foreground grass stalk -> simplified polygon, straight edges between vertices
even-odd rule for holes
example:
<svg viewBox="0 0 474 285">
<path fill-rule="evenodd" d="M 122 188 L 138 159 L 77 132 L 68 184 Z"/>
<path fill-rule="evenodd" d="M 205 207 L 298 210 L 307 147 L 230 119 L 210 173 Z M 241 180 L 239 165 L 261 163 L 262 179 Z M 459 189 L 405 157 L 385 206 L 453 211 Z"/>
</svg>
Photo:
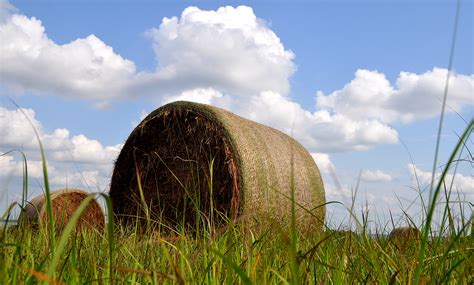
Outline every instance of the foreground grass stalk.
<svg viewBox="0 0 474 285">
<path fill-rule="evenodd" d="M 107 234 L 109 246 L 108 267 L 108 275 L 109 279 L 112 275 L 113 263 L 113 254 L 115 245 L 114 236 L 113 213 L 111 207 L 111 202 L 108 196 L 99 192 L 98 194 L 91 194 L 86 197 L 81 203 L 69 220 L 61 235 L 50 264 L 46 277 L 54 279 L 55 275 L 56 269 L 60 261 L 68 243 L 71 237 L 71 233 L 75 230 L 77 224 L 82 214 L 89 204 L 90 202 L 94 200 L 96 195 L 101 195 L 106 201 L 108 213 Z"/>
<path fill-rule="evenodd" d="M 10 99 L 10 100 L 21 112 L 25 117 L 32 128 L 35 134 L 39 147 L 41 155 L 42 168 L 44 187 L 46 202 L 46 206 L 48 219 L 49 223 L 48 224 L 49 232 L 50 250 L 54 256 L 55 241 L 54 228 L 54 222 L 51 197 L 50 192 L 49 181 L 47 169 L 47 162 L 45 154 L 40 137 L 36 129 L 27 114 L 23 110 L 17 103 Z"/>
<path fill-rule="evenodd" d="M 108 250 L 109 255 L 108 258 L 108 277 L 112 280 L 113 272 L 114 253 L 115 249 L 115 226 L 114 215 L 112 206 L 112 202 L 110 198 L 110 197 L 105 194 L 101 193 L 96 194 L 100 196 L 105 200 L 106 204 L 107 216 L 107 239 L 109 247 Z"/>
<path fill-rule="evenodd" d="M 447 97 L 448 95 L 449 83 L 454 55 L 455 46 L 457 33 L 459 18 L 460 4 L 460 0 L 457 0 L 456 8 L 456 12 L 454 20 L 454 25 L 449 58 L 448 68 L 448 72 L 446 80 L 445 87 L 443 95 L 442 106 L 439 123 L 438 129 L 437 140 L 435 150 L 435 154 L 432 172 L 432 175 L 430 187 L 430 199 L 433 195 L 433 187 L 435 179 L 435 174 L 437 166 L 437 160 L 441 139 L 441 135 L 443 124 Z M 429 204 L 431 204 L 431 200 L 429 199 Z"/>
<path fill-rule="evenodd" d="M 433 283 L 469 284 L 473 281 L 470 274 L 473 249 L 469 235 L 470 215 L 461 218 L 466 221 L 457 236 L 448 236 L 446 242 L 433 243 L 426 247 L 423 263 L 418 262 L 418 249 L 414 243 L 411 249 L 404 250 L 396 247 L 383 236 L 372 236 L 332 230 L 312 234 L 298 241 L 298 263 L 292 263 L 290 250 L 291 242 L 287 231 L 283 228 L 277 229 L 272 225 L 257 234 L 249 234 L 241 224 L 231 226 L 225 231 L 209 240 L 205 233 L 194 237 L 181 234 L 170 236 L 159 236 L 149 233 L 135 235 L 132 228 L 119 228 L 113 236 L 112 223 L 108 220 L 108 235 L 75 233 L 71 222 L 58 238 L 54 256 L 50 256 L 47 238 L 38 237 L 38 232 L 30 228 L 9 228 L 0 243 L 0 284 L 34 284 L 48 279 L 69 284 L 84 284 L 88 283 L 117 284 L 131 283 L 140 284 L 184 283 L 225 284 L 290 284 L 298 282 L 304 284 L 408 284 L 414 281 L 415 266 L 421 265 L 426 282 Z M 293 264 L 299 265 L 298 278 L 295 282 Z M 74 220 L 80 215 L 77 211 Z"/>
<path fill-rule="evenodd" d="M 468 126 L 463 133 L 457 144 L 454 149 L 440 177 L 436 188 L 433 193 L 433 198 L 432 196 L 431 202 L 428 206 L 428 211 L 425 223 L 423 228 L 421 240 L 420 245 L 420 249 L 418 257 L 418 264 L 415 273 L 414 284 L 419 284 L 420 280 L 425 257 L 426 253 L 426 248 L 428 243 L 429 235 L 438 196 L 444 184 L 445 179 L 448 172 L 457 155 L 458 151 L 462 148 L 465 142 L 472 132 L 474 127 L 474 120 L 471 120 Z M 448 202 L 445 207 L 449 207 Z"/>
<path fill-rule="evenodd" d="M 214 162 L 214 158 L 210 160 L 209 167 L 209 176 L 208 185 L 209 191 L 210 215 L 210 224 L 209 231 L 211 235 L 214 233 L 212 229 L 215 227 L 214 220 L 214 212 L 213 193 L 213 172 Z"/>
<path fill-rule="evenodd" d="M 28 193 L 28 171 L 27 160 L 26 156 L 24 152 L 20 150 L 14 149 L 1 154 L 0 153 L 0 158 L 1 156 L 5 156 L 13 152 L 17 152 L 21 154 L 22 158 L 23 165 L 22 174 L 23 172 L 22 183 L 22 199 L 20 204 L 20 208 L 23 210 L 27 201 Z"/>
<path fill-rule="evenodd" d="M 138 165 L 135 153 L 136 149 L 134 149 L 134 153 L 133 153 L 135 169 L 136 172 L 137 184 L 142 205 L 143 210 L 145 214 L 146 220 L 146 232 L 148 232 L 151 228 L 151 219 L 149 211 L 149 208 L 146 202 L 142 187 L 140 171 Z"/>
</svg>

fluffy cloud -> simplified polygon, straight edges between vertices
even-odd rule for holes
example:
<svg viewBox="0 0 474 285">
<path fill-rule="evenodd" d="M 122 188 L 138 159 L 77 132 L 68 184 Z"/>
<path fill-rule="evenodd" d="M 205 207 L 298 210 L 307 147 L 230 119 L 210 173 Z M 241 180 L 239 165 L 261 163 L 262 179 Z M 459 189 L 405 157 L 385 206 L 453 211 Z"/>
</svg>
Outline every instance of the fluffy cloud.
<svg viewBox="0 0 474 285">
<path fill-rule="evenodd" d="M 23 177 L 24 173 L 24 163 L 22 160 L 18 160 L 12 155 L 4 155 L 0 157 L 0 168 L 1 170 L 0 177 L 8 177 L 12 176 L 19 177 Z M 42 178 L 43 176 L 42 161 L 27 160 L 27 165 L 28 177 L 37 178 Z M 52 167 L 51 165 L 47 164 L 48 170 L 51 174 L 56 172 L 56 168 Z"/>
<path fill-rule="evenodd" d="M 134 63 L 123 58 L 114 52 L 112 48 L 93 35 L 83 39 L 78 39 L 67 44 L 61 45 L 56 44 L 47 36 L 40 20 L 16 14 L 6 16 L 7 20 L 0 23 L 0 61 L 2 65 L 0 72 L 0 82 L 5 85 L 17 91 L 28 90 L 44 93 L 71 95 L 88 98 L 108 98 L 118 95 L 128 81 L 135 73 L 135 67 Z M 0 8 L 4 15 L 8 12 Z"/>
<path fill-rule="evenodd" d="M 379 71 L 358 70 L 354 79 L 343 88 L 328 95 L 318 91 L 316 111 L 310 111 L 288 97 L 290 87 L 289 79 L 296 69 L 291 51 L 285 48 L 278 37 L 263 20 L 258 18 L 250 7 L 222 7 L 214 11 L 201 10 L 195 7 L 187 7 L 179 17 L 163 18 L 159 27 L 151 29 L 147 32 L 153 43 L 157 64 L 153 72 L 136 72 L 134 63 L 115 53 L 112 48 L 93 35 L 64 45 L 58 45 L 48 38 L 40 20 L 13 13 L 0 25 L 0 38 L 5 39 L 0 45 L 0 60 L 3 64 L 0 70 L 1 83 L 11 87 L 49 93 L 58 93 L 90 98 L 96 101 L 93 107 L 101 109 L 109 107 L 109 99 L 120 97 L 150 96 L 161 104 L 177 100 L 188 100 L 223 107 L 245 117 L 276 128 L 294 137 L 312 152 L 333 152 L 366 150 L 381 144 L 398 143 L 398 133 L 390 124 L 399 121 L 405 122 L 436 115 L 439 111 L 439 99 L 442 95 L 446 70 L 436 68 L 423 74 L 402 72 L 394 87 Z M 96 153 L 99 161 L 108 161 L 117 147 L 105 148 L 98 142 L 78 136 L 71 138 L 66 130 L 59 129 L 43 136 L 51 145 L 58 144 L 71 151 L 52 154 L 55 159 L 67 159 L 69 152 L 77 159 L 86 159 Z M 473 104 L 469 97 L 472 92 L 473 76 L 452 74 L 449 105 L 456 111 Z M 36 145 L 33 138 L 16 131 L 3 142 L 8 145 L 10 140 L 21 140 L 24 147 Z"/>
<path fill-rule="evenodd" d="M 121 149 L 122 145 L 120 144 L 112 146 L 108 146 L 104 147 L 100 142 L 96 140 L 92 140 L 83 135 L 78 135 L 70 138 L 67 136 L 64 143 L 68 146 L 68 152 L 62 151 L 58 151 L 54 152 L 52 156 L 54 160 L 67 161 L 73 161 L 85 163 L 102 164 L 110 164 L 117 156 Z"/>
<path fill-rule="evenodd" d="M 435 68 L 422 74 L 416 74 L 408 72 L 401 72 L 393 87 L 383 73 L 360 69 L 355 74 L 355 78 L 341 89 L 326 95 L 322 91 L 317 91 L 317 107 L 346 117 L 354 120 L 373 119 L 385 123 L 391 123 L 399 121 L 406 123 L 416 120 L 429 118 L 439 115 L 447 76 L 447 69 Z M 474 87 L 474 75 L 465 75 L 452 72 L 449 84 L 449 89 L 446 112 L 460 112 L 464 109 L 474 105 L 472 98 Z"/>
<path fill-rule="evenodd" d="M 61 188 L 72 187 L 82 187 L 89 190 L 94 191 L 99 191 L 104 190 L 103 187 L 108 184 L 108 179 L 101 174 L 98 170 L 88 170 L 90 171 L 74 172 L 70 173 L 66 172 L 61 173 L 61 175 L 54 175 L 49 181 L 52 185 L 56 185 Z"/>
<path fill-rule="evenodd" d="M 104 146 L 96 140 L 92 140 L 81 134 L 72 137 L 67 129 L 56 129 L 50 133 L 45 133 L 41 123 L 36 119 L 34 110 L 30 109 L 21 109 L 26 114 L 37 131 L 40 137 L 43 146 L 48 155 L 48 159 L 52 159 L 56 161 L 73 161 L 78 163 L 109 164 L 116 158 L 122 146 L 121 144 L 110 146 Z M 28 151 L 33 151 L 30 153 L 38 152 L 38 147 L 34 132 L 31 126 L 23 113 L 19 109 L 11 110 L 0 106 L 0 128 L 2 135 L 0 142 L 0 150 L 21 149 Z M 33 157 L 38 156 L 33 154 Z"/>
<path fill-rule="evenodd" d="M 99 142 L 88 138 L 82 134 L 71 136 L 67 129 L 57 129 L 50 133 L 45 132 L 41 123 L 36 119 L 34 109 L 21 109 L 27 115 L 37 131 L 44 147 L 47 160 L 47 167 L 50 184 L 53 190 L 68 187 L 75 187 L 95 191 L 103 191 L 108 187 L 114 161 L 119 153 L 122 145 L 104 146 Z M 13 149 L 22 150 L 26 156 L 29 181 L 29 192 L 38 194 L 42 192 L 43 168 L 35 135 L 25 116 L 19 109 L 10 110 L 0 106 L 0 154 Z M 16 193 L 21 187 L 24 175 L 24 162 L 21 155 L 16 152 L 12 152 L 0 156 L 0 184 L 2 189 L 13 188 Z"/>
<path fill-rule="evenodd" d="M 448 174 L 445 179 L 446 187 L 450 187 L 451 183 L 453 183 L 453 191 L 465 193 L 474 198 L 474 178 L 471 176 L 466 176 L 456 172 L 456 175 Z M 428 188 L 431 183 L 432 173 L 419 168 L 415 165 L 409 163 L 408 169 L 413 180 L 417 179 L 418 183 L 420 183 L 421 190 Z M 435 175 L 435 184 L 436 186 L 442 173 L 437 172 Z M 454 182 L 452 181 L 454 177 Z"/>
<path fill-rule="evenodd" d="M 80 171 L 71 165 L 63 164 L 57 164 L 57 162 L 51 161 L 47 161 L 47 168 L 50 186 L 54 189 L 58 189 L 62 188 L 71 187 L 86 189 L 93 191 L 102 190 L 108 185 L 109 181 L 110 171 L 105 171 L 101 169 L 97 170 L 88 170 Z M 11 155 L 0 156 L 0 168 L 2 171 L 0 174 L 0 185 L 7 185 L 9 180 L 22 181 L 25 175 L 24 168 L 24 162 Z M 37 190 L 40 190 L 35 186 L 43 184 L 43 168 L 42 161 L 34 160 L 27 160 L 27 166 L 28 176 L 30 183 L 30 188 Z M 33 178 L 33 184 L 31 182 Z"/>
<path fill-rule="evenodd" d="M 324 152 L 334 152 L 360 150 L 366 150 L 381 144 L 392 144 L 398 142 L 398 133 L 389 124 L 399 120 L 408 121 L 416 115 L 425 118 L 439 113 L 439 104 L 421 111 L 416 108 L 412 110 L 403 106 L 412 100 L 423 102 L 429 95 L 431 83 L 438 82 L 431 87 L 442 93 L 446 73 L 439 69 L 420 75 L 402 72 L 396 84 L 398 88 L 392 86 L 382 73 L 360 69 L 356 74 L 356 78 L 342 89 L 326 96 L 320 91 L 317 95 L 317 111 L 312 113 L 287 97 L 288 89 L 288 80 L 294 69 L 292 61 L 294 55 L 285 49 L 276 35 L 263 24 L 248 7 L 226 7 L 213 11 L 203 11 L 197 8 L 191 7 L 182 12 L 181 17 L 165 18 L 159 28 L 149 31 L 149 35 L 153 38 L 155 51 L 158 63 L 157 71 L 150 78 L 166 78 L 172 82 L 179 77 L 179 81 L 174 84 L 184 90 L 167 89 L 171 94 L 159 100 L 160 104 L 178 100 L 186 100 L 218 106 L 232 111 L 242 116 L 273 127 L 293 136 L 311 151 Z M 454 74 L 451 81 L 451 91 L 456 94 L 456 103 L 450 101 L 453 108 L 461 108 L 469 104 L 466 96 L 472 80 L 467 76 Z M 393 100 L 394 94 L 404 99 Z M 389 100 L 397 109 L 388 107 Z M 420 88 L 427 92 L 420 95 Z"/>
<path fill-rule="evenodd" d="M 159 28 L 151 29 L 147 34 L 152 38 L 157 60 L 157 72 L 150 78 L 159 79 L 156 83 L 162 86 L 165 81 L 174 89 L 179 86 L 185 89 L 194 89 L 199 87 L 214 88 L 226 93 L 244 94 L 265 91 L 271 91 L 286 95 L 289 90 L 289 78 L 295 70 L 293 61 L 294 55 L 291 51 L 286 50 L 278 37 L 262 20 L 258 19 L 250 7 L 240 6 L 236 8 L 228 6 L 219 8 L 215 11 L 207 11 L 194 7 L 188 7 L 182 12 L 181 17 L 164 18 Z"/>
<path fill-rule="evenodd" d="M 175 101 L 190 101 L 198 103 L 206 104 L 210 105 L 215 100 L 223 97 L 222 93 L 212 88 L 196 88 L 198 89 L 186 90 L 181 93 L 182 94 L 167 97 L 162 101 L 162 105 L 168 103 Z"/>
<path fill-rule="evenodd" d="M 29 148 L 33 147 L 35 144 L 35 138 L 32 129 L 25 117 L 25 115 L 30 118 L 33 126 L 37 131 L 41 132 L 42 128 L 39 122 L 35 118 L 35 112 L 31 109 L 22 109 L 24 114 L 19 110 L 10 110 L 0 106 L 0 128 L 1 132 L 0 141 L 0 145 L 5 146 L 5 148 L 14 148 L 18 146 Z"/>
<path fill-rule="evenodd" d="M 13 13 L 15 8 L 3 0 L 0 9 L 7 19 L 0 23 L 0 60 L 2 64 L 0 71 L 1 83 L 15 90 L 22 91 L 27 90 L 44 93 L 74 96 L 96 100 L 95 108 L 108 108 L 108 99 L 124 96 L 167 94 L 171 95 L 198 88 L 213 88 L 237 94 L 252 93 L 268 90 L 285 94 L 289 91 L 289 78 L 295 69 L 293 61 L 294 54 L 285 48 L 272 30 L 261 20 L 257 18 L 250 7 L 222 7 L 215 11 L 206 11 L 193 7 L 188 7 L 182 12 L 181 17 L 164 18 L 160 26 L 149 30 L 147 34 L 152 39 L 157 61 L 156 70 L 151 73 L 143 72 L 137 73 L 134 63 L 115 53 L 112 48 L 94 35 L 78 39 L 63 45 L 58 45 L 48 37 L 40 20 Z"/>
<path fill-rule="evenodd" d="M 364 170 L 361 174 L 361 180 L 367 182 L 388 182 L 392 180 L 392 176 L 380 170 Z"/>
<path fill-rule="evenodd" d="M 317 165 L 321 173 L 328 174 L 335 171 L 335 167 L 331 160 L 330 159 L 329 155 L 324 153 L 311 153 L 312 158 L 313 158 Z"/>
</svg>

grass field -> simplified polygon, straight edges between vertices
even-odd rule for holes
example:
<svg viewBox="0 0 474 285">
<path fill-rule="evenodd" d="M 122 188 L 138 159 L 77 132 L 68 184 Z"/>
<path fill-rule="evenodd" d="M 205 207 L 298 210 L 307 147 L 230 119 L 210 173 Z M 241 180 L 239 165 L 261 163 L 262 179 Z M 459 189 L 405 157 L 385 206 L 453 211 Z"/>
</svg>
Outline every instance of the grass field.
<svg viewBox="0 0 474 285">
<path fill-rule="evenodd" d="M 423 261 L 418 263 L 419 244 L 412 241 L 400 244 L 395 243 L 382 236 L 355 235 L 348 232 L 327 231 L 298 241 L 296 253 L 292 247 L 288 231 L 266 231 L 257 236 L 245 231 L 239 225 L 228 229 L 222 234 L 204 234 L 196 238 L 180 235 L 164 238 L 155 233 L 143 235 L 117 228 L 114 235 L 115 243 L 110 253 L 109 248 L 111 240 L 104 234 L 82 232 L 70 235 L 62 250 L 51 251 L 46 234 L 26 228 L 2 231 L 0 284 L 34 284 L 44 280 L 56 285 L 62 282 L 70 284 L 121 284 L 170 283 L 241 284 L 348 284 L 361 283 L 384 284 L 409 284 L 413 282 L 418 266 L 420 270 L 420 283 L 425 284 L 445 283 L 456 284 L 473 284 L 472 239 L 466 233 L 447 238 L 434 238 L 429 241 Z"/>
<path fill-rule="evenodd" d="M 224 227 L 216 227 L 201 217 L 197 217 L 199 229 L 188 235 L 183 227 L 167 233 L 149 228 L 152 223 L 148 220 L 146 230 L 135 227 L 124 228 L 114 222 L 110 198 L 104 194 L 91 194 L 80 205 L 64 229 L 55 229 L 53 222 L 43 227 L 36 228 L 22 221 L 11 227 L 8 222 L 14 209 L 23 209 L 28 191 L 28 177 L 26 159 L 24 154 L 23 201 L 12 204 L 2 216 L 3 223 L 0 228 L 0 284 L 35 284 L 39 283 L 60 284 L 157 284 L 165 283 L 192 284 L 280 284 L 444 284 L 474 284 L 474 238 L 473 205 L 472 201 L 451 200 L 453 184 L 446 183 L 445 178 L 449 172 L 455 172 L 459 163 L 472 163 L 472 155 L 468 147 L 474 127 L 474 120 L 471 119 L 444 166 L 441 178 L 432 185 L 428 202 L 419 189 L 423 219 L 418 229 L 419 237 L 390 239 L 387 232 L 391 225 L 369 225 L 369 221 L 378 221 L 377 217 L 364 216 L 359 220 L 351 207 L 346 210 L 357 231 L 337 230 L 348 226 L 326 223 L 324 231 L 300 235 L 295 224 L 295 200 L 292 201 L 292 223 L 283 228 L 269 218 L 268 228 L 246 228 L 245 223 L 229 224 Z M 103 231 L 75 230 L 75 225 L 82 212 L 93 199 L 100 196 L 105 201 L 107 217 L 106 226 Z M 46 160 L 39 136 L 36 134 L 42 157 L 47 216 L 52 221 L 53 215 Z M 471 156 L 467 161 L 460 158 L 464 149 Z M 411 218 L 406 214 L 404 223 L 414 225 Z M 297 189 L 291 186 L 292 198 Z M 442 213 L 435 220 L 435 213 Z M 467 210 L 455 212 L 455 208 Z"/>
<path fill-rule="evenodd" d="M 195 236 L 176 234 L 163 237 L 157 232 L 139 233 L 131 229 L 115 228 L 112 234 L 84 231 L 58 234 L 52 247 L 48 232 L 26 226 L 3 228 L 1 235 L 0 284 L 34 284 L 44 281 L 54 284 L 111 284 L 179 283 L 234 284 L 274 284 L 278 283 L 301 284 L 352 284 L 356 283 L 389 284 L 412 284 L 419 272 L 419 283 L 426 284 L 444 283 L 457 284 L 473 284 L 473 235 L 469 232 L 470 226 L 466 224 L 462 229 L 449 236 L 429 236 L 424 255 L 420 263 L 420 240 L 412 239 L 397 241 L 388 239 L 386 235 L 369 235 L 347 231 L 328 230 L 305 237 L 298 237 L 294 247 L 291 238 L 291 229 L 274 228 L 255 235 L 240 225 L 234 225 L 219 231 L 208 229 Z"/>
<path fill-rule="evenodd" d="M 78 209 L 64 230 L 60 231 L 50 222 L 48 227 L 36 229 L 26 224 L 11 226 L 3 225 L 0 229 L 0 284 L 35 284 L 39 283 L 60 284 L 159 284 L 163 283 L 194 284 L 242 284 L 351 284 L 360 283 L 383 284 L 473 284 L 474 262 L 472 204 L 468 201 L 452 203 L 438 203 L 439 196 L 443 196 L 449 200 L 451 189 L 443 183 L 444 176 L 459 160 L 455 159 L 472 132 L 474 123 L 471 121 L 453 152 L 437 185 L 433 190 L 430 204 L 424 205 L 425 212 L 419 238 L 389 239 L 386 231 L 387 225 L 379 225 L 369 232 L 367 221 L 376 220 L 366 216 L 361 222 L 354 217 L 357 228 L 355 232 L 334 230 L 334 225 L 327 225 L 325 231 L 302 236 L 297 233 L 294 223 L 283 229 L 276 223 L 268 229 L 260 229 L 256 232 L 242 224 L 230 224 L 224 228 L 216 228 L 203 220 L 198 233 L 186 234 L 184 230 L 176 230 L 173 234 L 160 235 L 160 231 L 146 230 L 142 231 L 132 227 L 124 228 L 114 223 L 107 195 L 101 194 L 107 205 L 107 227 L 103 232 L 74 230 L 74 225 L 81 212 L 95 196 L 91 194 Z M 467 202 L 470 210 L 454 218 L 451 209 Z M 433 217 L 435 210 L 443 213 L 435 228 Z M 44 169 L 45 192 L 49 193 L 46 167 Z M 48 210 L 52 203 L 47 198 Z M 9 211 L 2 218 L 8 218 Z M 12 209 L 20 205 L 13 204 Z"/>
</svg>

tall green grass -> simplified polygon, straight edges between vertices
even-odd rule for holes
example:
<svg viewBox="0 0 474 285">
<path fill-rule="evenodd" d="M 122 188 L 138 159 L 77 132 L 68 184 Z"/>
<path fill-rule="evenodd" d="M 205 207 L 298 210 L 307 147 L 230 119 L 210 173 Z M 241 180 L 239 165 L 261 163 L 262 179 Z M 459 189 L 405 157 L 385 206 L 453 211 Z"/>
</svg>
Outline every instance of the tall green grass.
<svg viewBox="0 0 474 285">
<path fill-rule="evenodd" d="M 420 266 L 420 280 L 429 283 L 472 284 L 472 241 L 465 231 L 437 242 L 429 241 L 423 262 L 418 264 L 419 249 L 416 244 L 403 251 L 397 248 L 383 236 L 367 236 L 347 232 L 329 231 L 315 234 L 298 242 L 299 250 L 296 254 L 296 263 L 288 247 L 288 237 L 270 228 L 260 235 L 248 234 L 242 225 L 232 225 L 221 235 L 213 237 L 211 241 L 205 238 L 180 235 L 162 237 L 157 234 L 134 234 L 133 230 L 117 227 L 114 233 L 115 245 L 112 249 L 112 259 L 109 252 L 110 242 L 106 234 L 91 232 L 65 232 L 58 240 L 54 256 L 48 246 L 47 239 L 30 228 L 9 228 L 2 238 L 0 253 L 0 284 L 34 284 L 39 281 L 52 280 L 72 284 L 94 283 L 113 284 L 133 283 L 140 284 L 146 283 L 159 284 L 165 283 L 248 284 L 303 283 L 342 284 L 353 283 L 406 284 L 413 283 L 415 269 Z M 298 269 L 296 276 L 294 266 Z"/>
<path fill-rule="evenodd" d="M 435 188 L 431 204 L 426 206 L 427 215 L 420 228 L 422 235 L 420 240 L 411 240 L 402 248 L 388 240 L 387 236 L 379 233 L 386 232 L 387 225 L 377 225 L 376 234 L 368 234 L 368 221 L 374 219 L 366 214 L 361 221 L 354 212 L 354 205 L 346 210 L 358 226 L 357 232 L 331 230 L 329 224 L 323 232 L 300 236 L 295 228 L 294 213 L 299 205 L 294 200 L 295 185 L 290 183 L 293 219 L 286 229 L 275 225 L 255 232 L 238 223 L 229 225 L 217 231 L 207 219 L 200 223 L 202 231 L 189 235 L 182 226 L 182 231 L 164 232 L 159 230 L 139 231 L 132 227 L 126 228 L 114 224 L 110 200 L 105 194 L 99 194 L 105 199 L 108 212 L 107 228 L 104 232 L 78 231 L 74 226 L 85 207 L 96 195 L 92 194 L 82 203 L 63 231 L 37 230 L 24 223 L 15 227 L 3 225 L 0 238 L 0 284 L 34 284 L 43 282 L 51 284 L 67 283 L 72 284 L 97 283 L 101 284 L 142 283 L 160 284 L 164 283 L 249 284 L 272 284 L 276 283 L 295 284 L 335 284 L 358 283 L 403 284 L 436 283 L 461 284 L 473 284 L 473 259 L 472 212 L 461 212 L 461 225 L 455 224 L 452 214 L 452 207 L 459 207 L 467 201 L 449 201 L 453 190 L 444 181 L 453 164 L 460 163 L 456 158 L 473 130 L 474 122 L 471 121 L 456 145 Z M 442 223 L 449 231 L 433 231 L 433 213 L 437 207 L 442 209 Z M 444 193 L 448 203 L 435 202 Z M 212 190 L 212 177 L 208 184 Z M 21 207 L 21 202 L 12 206 Z"/>
</svg>

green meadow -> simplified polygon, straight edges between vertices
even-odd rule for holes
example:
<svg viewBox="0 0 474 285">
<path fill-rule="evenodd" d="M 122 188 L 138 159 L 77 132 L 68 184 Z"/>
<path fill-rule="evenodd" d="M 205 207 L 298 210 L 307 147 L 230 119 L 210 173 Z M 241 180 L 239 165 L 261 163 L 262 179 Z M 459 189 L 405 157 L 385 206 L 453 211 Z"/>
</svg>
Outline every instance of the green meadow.
<svg viewBox="0 0 474 285">
<path fill-rule="evenodd" d="M 18 224 L 11 226 L 7 222 L 14 210 L 24 208 L 24 203 L 15 203 L 2 215 L 4 223 L 0 229 L 0 284 L 175 284 L 396 284 L 474 284 L 474 232 L 472 212 L 473 202 L 452 199 L 452 187 L 445 182 L 445 176 L 461 162 L 459 155 L 472 134 L 474 122 L 471 121 L 455 146 L 439 180 L 432 189 L 429 201 L 423 200 L 420 189 L 423 213 L 422 223 L 418 227 L 419 235 L 394 238 L 389 236 L 387 232 L 393 225 L 378 224 L 369 228 L 369 223 L 378 219 L 367 214 L 358 219 L 352 207 L 347 209 L 356 231 L 342 230 L 346 225 L 335 225 L 327 220 L 323 231 L 302 235 L 296 229 L 294 218 L 286 228 L 269 220 L 269 227 L 256 230 L 246 227 L 245 223 L 230 223 L 225 226 L 216 227 L 205 219 L 197 216 L 199 229 L 188 234 L 186 227 L 177 227 L 171 232 L 150 227 L 126 227 L 114 222 L 110 200 L 106 194 L 91 194 L 81 204 L 65 227 L 60 230 L 55 228 L 53 223 L 38 228 L 20 220 Z M 105 202 L 107 217 L 105 230 L 76 230 L 74 226 L 83 211 L 91 200 L 99 197 Z M 45 158 L 42 150 L 44 183 L 48 219 L 53 217 Z M 28 176 L 25 172 L 24 179 L 24 198 L 27 194 Z M 411 217 L 405 215 L 403 223 L 413 225 Z M 466 209 L 466 203 L 469 211 L 455 211 L 455 209 Z M 441 213 L 440 217 L 435 219 L 435 213 Z M 335 200 L 327 203 L 340 203 Z"/>
</svg>

